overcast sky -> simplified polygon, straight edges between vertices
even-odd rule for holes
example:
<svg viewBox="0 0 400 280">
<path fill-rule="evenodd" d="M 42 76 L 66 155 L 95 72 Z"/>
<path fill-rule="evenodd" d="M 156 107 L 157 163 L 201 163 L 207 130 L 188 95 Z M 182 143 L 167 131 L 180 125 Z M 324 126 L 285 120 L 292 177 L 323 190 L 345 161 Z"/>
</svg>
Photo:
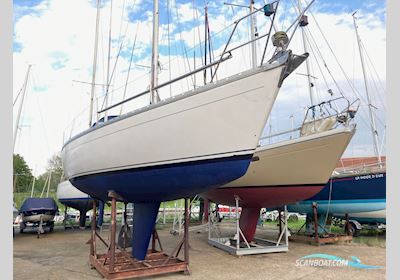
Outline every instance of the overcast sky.
<svg viewBox="0 0 400 280">
<path fill-rule="evenodd" d="M 64 137 L 69 137 L 72 123 L 75 132 L 88 127 L 88 113 L 90 85 L 83 83 L 91 81 L 96 10 L 96 1 L 34 0 L 30 1 L 14 0 L 14 42 L 13 93 L 15 98 L 22 87 L 28 64 L 32 66 L 15 152 L 22 155 L 37 175 L 43 172 L 50 157 L 61 150 Z M 373 155 L 368 113 L 358 48 L 351 14 L 356 10 L 360 36 L 364 47 L 369 89 L 377 118 L 379 137 L 385 141 L 386 21 L 385 1 L 320 1 L 316 0 L 311 9 L 311 13 L 307 13 L 310 23 L 305 30 L 310 56 L 311 73 L 314 77 L 314 98 L 320 102 L 329 99 L 328 88 L 334 92 L 333 97 L 340 97 L 340 89 L 346 97 L 352 101 L 357 97 L 352 88 L 356 89 L 358 95 L 362 98 L 361 109 L 355 120 L 358 126 L 358 131 L 347 151 L 345 156 L 358 156 Z M 109 103 L 120 101 L 125 93 L 126 98 L 147 88 L 149 81 L 147 73 L 150 62 L 152 1 L 136 0 L 113 0 L 111 30 L 112 34 L 109 73 L 112 73 Z M 160 1 L 160 83 L 201 65 L 205 47 L 198 43 L 204 39 L 204 1 Z M 264 134 L 268 134 L 270 124 L 274 133 L 291 127 L 290 115 L 294 114 L 295 126 L 301 123 L 306 107 L 310 105 L 310 101 L 306 78 L 302 74 L 307 73 L 304 64 L 284 82 Z M 221 1 L 209 1 L 209 20 L 212 37 L 212 47 L 215 58 L 220 54 L 231 30 L 233 20 L 246 13 L 247 9 L 224 6 Z M 99 108 L 103 105 L 104 87 L 107 79 L 108 35 L 110 23 L 110 1 L 102 1 L 97 67 L 96 92 Z M 233 58 L 221 66 L 219 78 L 250 68 L 250 47 L 233 53 Z M 293 5 L 298 0 L 282 0 L 275 25 L 279 30 L 286 30 L 297 15 Z M 202 72 L 193 77 L 159 91 L 163 98 L 203 85 Z M 233 39 L 233 46 L 247 40 L 250 36 L 247 21 L 238 27 L 238 33 Z M 301 33 L 297 31 L 289 48 L 299 54 L 304 52 Z M 269 21 L 261 12 L 257 17 L 257 25 L 260 36 L 268 30 Z M 123 107 L 123 113 L 147 104 L 149 99 L 145 96 Z M 324 38 L 328 40 L 335 56 L 346 73 L 349 83 L 343 74 Z M 128 83 L 125 90 L 131 52 L 135 45 Z M 259 60 L 265 42 L 261 39 L 257 46 Z M 19 105 L 18 101 L 14 107 L 14 121 Z M 256 1 L 256 7 L 261 7 L 265 1 Z M 237 1 L 232 3 L 247 4 L 248 1 Z M 119 107 L 111 114 L 120 114 Z M 267 52 L 267 59 L 271 54 L 270 47 Z M 302 0 L 302 6 L 306 7 L 306 2 Z M 167 2 L 171 9 L 167 13 Z M 330 72 L 324 66 L 325 62 Z"/>
</svg>

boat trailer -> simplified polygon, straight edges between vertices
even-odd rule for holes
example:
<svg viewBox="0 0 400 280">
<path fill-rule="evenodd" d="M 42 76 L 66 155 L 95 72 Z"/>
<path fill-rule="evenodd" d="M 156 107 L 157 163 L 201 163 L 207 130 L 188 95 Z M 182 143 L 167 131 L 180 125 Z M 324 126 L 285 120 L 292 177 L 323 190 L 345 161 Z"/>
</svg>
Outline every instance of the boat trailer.
<svg viewBox="0 0 400 280">
<path fill-rule="evenodd" d="M 54 221 L 44 222 L 43 219 L 42 215 L 40 215 L 40 221 L 38 222 L 23 222 L 25 221 L 20 222 L 20 233 L 23 233 L 25 229 L 29 228 L 36 229 L 37 233 L 37 238 L 40 238 L 40 235 L 45 233 L 46 232 L 45 229 L 48 229 L 49 232 L 53 232 L 54 228 Z"/>
<path fill-rule="evenodd" d="M 185 199 L 185 213 L 184 234 L 182 238 L 171 254 L 164 253 L 159 237 L 155 228 L 154 228 L 151 241 L 151 249 L 149 249 L 144 260 L 138 260 L 132 257 L 131 252 L 117 244 L 116 239 L 116 217 L 117 209 L 116 204 L 117 200 L 121 202 L 127 203 L 123 198 L 113 191 L 109 191 L 108 195 L 111 199 L 111 205 L 110 244 L 107 243 L 96 230 L 96 203 L 93 201 L 93 215 L 91 227 L 91 237 L 87 244 L 90 244 L 90 253 L 89 258 L 90 266 L 98 271 L 105 279 L 126 279 L 177 272 L 183 272 L 187 275 L 190 275 L 189 264 L 189 238 L 188 234 L 189 218 L 188 199 Z M 97 253 L 97 238 L 107 247 L 107 253 Z M 184 250 L 184 260 L 181 260 L 178 256 L 183 246 Z M 159 250 L 156 249 L 156 243 L 158 243 Z"/>
<path fill-rule="evenodd" d="M 296 233 L 291 235 L 289 239 L 291 241 L 295 241 L 307 243 L 315 245 L 328 244 L 347 241 L 349 242 L 352 240 L 352 236 L 350 232 L 350 227 L 349 218 L 348 214 L 345 214 L 345 218 L 346 222 L 345 227 L 345 234 L 331 233 L 325 230 L 325 225 L 319 224 L 318 219 L 318 207 L 316 202 L 313 202 L 311 208 L 312 206 L 312 222 L 310 223 L 314 231 L 312 234 L 307 233 L 299 233 L 307 223 L 307 219 L 300 229 Z M 323 233 L 320 233 L 320 229 L 322 229 Z"/>
<path fill-rule="evenodd" d="M 253 242 L 249 242 L 245 237 L 239 225 L 239 197 L 235 196 L 236 205 L 235 208 L 235 226 L 236 232 L 233 238 L 229 236 L 222 237 L 218 227 L 217 222 L 213 221 L 212 215 L 208 215 L 208 243 L 213 246 L 228 252 L 229 253 L 236 256 L 259 254 L 279 252 L 288 252 L 288 230 L 287 219 L 288 215 L 286 206 L 285 205 L 283 216 L 279 210 L 279 234 L 277 240 L 271 240 L 255 237 Z M 208 212 L 212 213 L 211 208 Z"/>
</svg>

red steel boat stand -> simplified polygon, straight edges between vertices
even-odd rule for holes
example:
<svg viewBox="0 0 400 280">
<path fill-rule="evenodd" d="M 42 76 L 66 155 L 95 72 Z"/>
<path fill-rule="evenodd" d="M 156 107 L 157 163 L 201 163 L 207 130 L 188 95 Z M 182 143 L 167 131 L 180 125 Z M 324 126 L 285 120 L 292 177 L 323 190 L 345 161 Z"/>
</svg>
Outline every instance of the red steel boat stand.
<svg viewBox="0 0 400 280">
<path fill-rule="evenodd" d="M 148 251 L 145 260 L 140 261 L 131 256 L 131 252 L 119 247 L 116 243 L 116 214 L 117 210 L 116 205 L 117 200 L 125 203 L 124 199 L 111 190 L 108 195 L 112 199 L 111 220 L 110 232 L 111 236 L 109 244 L 102 238 L 96 230 L 96 203 L 93 201 L 93 215 L 91 227 L 91 238 L 88 242 L 90 245 L 90 252 L 89 259 L 91 267 L 96 269 L 105 279 L 125 279 L 177 272 L 183 271 L 185 274 L 190 275 L 189 264 L 189 244 L 188 233 L 189 217 L 188 202 L 185 198 L 185 213 L 184 236 L 170 255 L 166 254 L 163 250 L 156 230 L 154 229 L 152 237 L 151 247 Z M 96 249 L 97 237 L 107 248 L 107 253 L 97 254 Z M 179 259 L 178 256 L 183 246 L 184 248 L 184 260 Z M 159 250 L 156 250 L 156 241 L 159 246 Z"/>
<path fill-rule="evenodd" d="M 345 230 L 346 228 L 346 234 L 336 234 L 325 232 L 327 233 L 320 234 L 318 230 L 319 226 L 318 220 L 318 216 L 317 203 L 313 201 L 312 205 L 313 215 L 313 222 L 314 234 L 310 236 L 311 235 L 305 235 L 300 233 L 301 229 L 306 225 L 307 221 L 305 222 L 295 235 L 291 235 L 289 238 L 290 241 L 295 241 L 308 243 L 316 245 L 327 244 L 339 242 L 344 241 L 351 241 L 352 237 L 349 231 L 349 223 L 348 214 L 345 215 L 346 223 Z"/>
</svg>

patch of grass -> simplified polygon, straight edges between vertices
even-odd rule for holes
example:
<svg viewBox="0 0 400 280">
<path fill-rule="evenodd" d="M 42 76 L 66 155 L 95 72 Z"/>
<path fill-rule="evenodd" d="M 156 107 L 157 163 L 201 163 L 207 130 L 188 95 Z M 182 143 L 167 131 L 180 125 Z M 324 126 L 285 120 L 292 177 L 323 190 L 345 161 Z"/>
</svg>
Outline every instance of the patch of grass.
<svg viewBox="0 0 400 280">
<path fill-rule="evenodd" d="M 379 235 L 371 236 L 363 236 L 353 237 L 353 242 L 368 245 L 366 246 L 377 247 L 386 248 L 386 240 L 384 235 L 380 234 Z"/>
</svg>

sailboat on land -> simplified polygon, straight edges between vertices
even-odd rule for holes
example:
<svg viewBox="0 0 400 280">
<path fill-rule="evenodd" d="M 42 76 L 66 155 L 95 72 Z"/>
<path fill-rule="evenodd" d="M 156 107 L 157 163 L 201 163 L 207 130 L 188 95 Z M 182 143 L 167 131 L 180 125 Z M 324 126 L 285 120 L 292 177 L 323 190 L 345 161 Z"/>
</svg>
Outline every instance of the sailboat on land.
<svg viewBox="0 0 400 280">
<path fill-rule="evenodd" d="M 298 56 L 287 50 L 288 36 L 283 31 L 273 37 L 273 43 L 277 48 L 272 58 L 267 62 L 246 71 L 218 81 L 214 80 L 203 87 L 158 102 L 157 89 L 210 67 L 215 66 L 214 77 L 219 64 L 232 57 L 227 43 L 219 61 L 204 66 L 188 74 L 161 85 L 157 85 L 156 70 L 158 51 L 158 1 L 154 1 L 152 75 L 149 90 L 135 96 L 150 94 L 151 104 L 143 108 L 95 125 L 68 140 L 63 146 L 62 153 L 65 175 L 74 186 L 93 197 L 104 201 L 108 200 L 108 192 L 112 190 L 129 202 L 135 203 L 132 249 L 132 256 L 140 260 L 144 259 L 161 201 L 172 200 L 197 194 L 230 182 L 245 174 L 258 144 L 259 139 L 279 90 L 284 79 L 307 58 L 308 54 Z M 257 9 L 237 21 L 233 33 L 238 23 L 263 9 Z M 111 106 L 107 109 L 122 105 L 122 103 Z"/>
<path fill-rule="evenodd" d="M 329 216 L 342 216 L 348 213 L 350 217 L 354 214 L 359 215 L 363 212 L 377 212 L 386 209 L 386 157 L 380 155 L 378 144 L 378 135 L 368 89 L 367 78 L 365 70 L 360 38 L 356 22 L 355 13 L 353 13 L 353 20 L 356 33 L 364 79 L 365 91 L 367 99 L 370 119 L 369 120 L 370 128 L 372 133 L 373 145 L 375 156 L 371 157 L 345 158 L 340 160 L 330 180 L 318 194 L 306 200 L 288 206 L 288 210 L 294 212 L 307 213 L 309 216 L 313 214 L 312 204 L 317 202 L 319 223 L 320 225 L 319 230 L 324 231 Z M 307 229 L 312 231 L 311 225 Z"/>
<path fill-rule="evenodd" d="M 311 197 L 320 192 L 328 181 L 338 161 L 346 149 L 356 130 L 356 125 L 351 123 L 357 111 L 353 106 L 355 102 L 351 103 L 348 101 L 343 111 L 338 111 L 335 107 L 346 98 L 341 97 L 315 104 L 311 88 L 309 65 L 307 60 L 307 72 L 311 103 L 306 113 L 302 125 L 298 128 L 276 134 L 268 137 L 279 137 L 297 131 L 298 137 L 271 144 L 260 145 L 256 150 L 246 174 L 241 178 L 201 194 L 204 197 L 216 203 L 225 205 L 234 206 L 240 205 L 242 210 L 239 222 L 239 226 L 246 241 L 253 241 L 260 214 L 261 208 L 275 208 L 301 201 Z M 303 15 L 298 25 L 303 28 L 308 24 L 307 17 Z M 306 48 L 304 34 L 302 29 L 305 52 Z M 318 112 L 324 112 L 321 116 Z"/>
<path fill-rule="evenodd" d="M 342 118 L 339 115 L 313 121 L 305 121 L 300 129 L 300 137 L 272 144 L 264 145 L 257 148 L 252 161 L 246 173 L 243 177 L 220 187 L 201 194 L 210 200 L 220 204 L 234 206 L 236 205 L 236 198 L 242 209 L 242 213 L 240 217 L 240 227 L 247 241 L 253 240 L 261 208 L 275 208 L 301 201 L 318 193 L 323 189 L 338 161 L 347 147 L 355 132 L 355 125 L 337 123 Z"/>
<path fill-rule="evenodd" d="M 64 181 L 59 183 L 57 187 L 57 197 L 58 201 L 67 207 L 70 207 L 76 209 L 80 212 L 79 223 L 79 227 L 85 227 L 86 217 L 86 212 L 92 209 L 94 199 L 89 196 L 88 194 L 84 193 L 76 188 L 68 181 Z M 66 217 L 63 218 L 66 219 Z"/>
<path fill-rule="evenodd" d="M 20 215 L 21 219 L 19 224 L 20 232 L 21 234 L 28 227 L 38 228 L 38 234 L 44 233 L 44 227 L 48 227 L 50 231 L 53 231 L 54 225 L 54 218 L 58 210 L 58 207 L 54 199 L 48 197 L 49 188 L 47 191 L 47 198 L 42 197 L 45 188 L 48 181 L 48 189 L 50 186 L 50 177 L 48 177 L 42 191 L 41 197 L 32 197 L 33 195 L 34 181 L 33 182 L 31 196 L 25 199 L 17 212 L 14 210 L 14 214 Z M 14 136 L 14 143 L 13 150 L 15 151 L 20 123 L 20 121 L 27 92 L 29 77 L 32 65 L 28 65 L 27 71 L 22 89 L 15 99 L 14 103 L 15 105 L 19 98 L 21 99 L 15 123 Z M 15 202 L 14 207 L 15 209 Z M 15 222 L 15 215 L 14 220 Z"/>
<path fill-rule="evenodd" d="M 297 202 L 288 206 L 288 210 L 292 212 L 305 213 L 310 221 L 313 214 L 313 202 L 317 205 L 319 225 L 318 232 L 326 232 L 330 225 L 330 217 L 335 216 L 344 216 L 349 213 L 349 217 L 356 217 L 365 214 L 382 211 L 386 210 L 386 171 L 385 164 L 382 160 L 379 164 L 376 157 L 371 158 L 364 158 L 366 162 L 370 162 L 374 158 L 375 162 L 371 164 L 354 165 L 350 166 L 339 163 L 332 177 L 319 193 L 303 201 Z M 313 227 L 307 223 L 306 231 L 313 232 Z M 351 158 L 347 162 L 352 163 Z M 363 158 L 358 158 L 356 162 Z M 341 162 L 346 163 L 346 159 Z"/>
</svg>

